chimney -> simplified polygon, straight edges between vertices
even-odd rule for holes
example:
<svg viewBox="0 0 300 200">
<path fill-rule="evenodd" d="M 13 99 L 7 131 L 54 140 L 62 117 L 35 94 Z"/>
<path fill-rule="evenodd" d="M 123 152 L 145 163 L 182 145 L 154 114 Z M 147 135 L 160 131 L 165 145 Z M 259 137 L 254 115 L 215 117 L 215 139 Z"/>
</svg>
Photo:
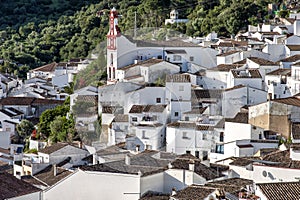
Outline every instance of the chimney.
<svg viewBox="0 0 300 200">
<path fill-rule="evenodd" d="M 131 159 L 131 158 L 130 154 L 126 154 L 125 159 L 125 163 L 126 165 L 130 165 Z"/>
<path fill-rule="evenodd" d="M 190 160 L 189 163 L 189 169 L 190 171 L 194 171 L 195 167 L 195 161 L 194 160 Z"/>
<path fill-rule="evenodd" d="M 57 176 L 57 169 L 56 164 L 53 164 L 54 177 L 55 176 Z"/>
<path fill-rule="evenodd" d="M 172 194 L 172 196 L 177 194 L 176 190 L 177 189 L 173 187 L 172 190 L 171 196 Z"/>
</svg>

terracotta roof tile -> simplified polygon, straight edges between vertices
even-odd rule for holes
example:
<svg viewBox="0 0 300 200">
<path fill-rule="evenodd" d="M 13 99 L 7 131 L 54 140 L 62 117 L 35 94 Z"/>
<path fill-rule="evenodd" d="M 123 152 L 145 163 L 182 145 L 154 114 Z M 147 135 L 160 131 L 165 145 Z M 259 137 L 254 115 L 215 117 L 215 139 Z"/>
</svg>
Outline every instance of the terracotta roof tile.
<svg viewBox="0 0 300 200">
<path fill-rule="evenodd" d="M 32 71 L 36 71 L 49 72 L 54 72 L 55 68 L 56 68 L 57 64 L 58 63 L 54 62 L 49 64 L 33 69 Z"/>
<path fill-rule="evenodd" d="M 262 58 L 254 57 L 249 57 L 246 59 L 248 59 L 260 65 L 276 66 L 278 65 L 278 64 L 268 60 Z"/>
<path fill-rule="evenodd" d="M 156 112 L 160 113 L 164 111 L 167 106 L 168 105 L 133 105 L 130 110 L 129 113 L 143 113 Z"/>
<path fill-rule="evenodd" d="M 265 195 L 266 199 L 279 200 L 285 200 L 289 199 L 294 200 L 299 199 L 300 195 L 300 183 L 298 182 L 280 182 L 276 183 L 260 183 L 256 184 L 257 188 L 258 186 L 264 195 Z"/>
<path fill-rule="evenodd" d="M 45 104 L 43 105 L 56 104 L 63 104 L 64 102 L 65 101 L 58 100 L 46 99 L 42 99 L 31 97 L 8 97 L 6 98 L 0 99 L 0 105 L 38 105 Z"/>
<path fill-rule="evenodd" d="M 230 55 L 235 54 L 241 52 L 239 51 L 234 50 L 230 51 L 224 53 L 216 55 L 219 56 L 223 56 L 221 57 Z"/>
<path fill-rule="evenodd" d="M 236 69 L 244 65 L 242 64 L 222 64 L 218 65 L 216 67 L 210 68 L 210 70 L 219 71 L 229 72 L 231 69 Z"/>
<path fill-rule="evenodd" d="M 225 120 L 226 122 L 230 122 L 239 123 L 248 124 L 248 113 L 246 112 L 240 112 L 236 114 L 234 118 L 226 118 Z"/>
<path fill-rule="evenodd" d="M 0 199 L 8 199 L 32 193 L 38 192 L 41 190 L 24 181 L 18 179 L 12 175 L 5 172 L 0 172 Z"/>
<path fill-rule="evenodd" d="M 203 199 L 207 199 L 209 195 L 216 191 L 216 188 L 206 186 L 196 185 L 191 185 L 193 186 L 189 186 L 182 190 L 177 192 L 175 195 L 172 195 L 173 198 L 171 199 L 182 200 L 192 200 L 197 199 L 201 200 Z"/>
<path fill-rule="evenodd" d="M 235 78 L 262 78 L 262 77 L 258 69 L 254 69 L 240 70 L 236 69 L 238 70 L 231 70 L 231 72 Z"/>
<path fill-rule="evenodd" d="M 191 82 L 190 75 L 186 74 L 174 74 L 172 75 L 167 75 L 166 78 L 166 82 Z"/>
<path fill-rule="evenodd" d="M 295 106 L 300 107 L 300 99 L 297 97 L 287 97 L 289 98 L 274 99 L 271 100 L 271 101 L 280 103 L 284 104 L 291 105 Z"/>
<path fill-rule="evenodd" d="M 69 144 L 65 143 L 56 143 L 52 145 L 44 148 L 44 149 L 39 150 L 40 153 L 49 154 L 50 154 L 63 148 L 67 146 Z"/>
<path fill-rule="evenodd" d="M 282 75 L 291 76 L 291 69 L 284 69 L 280 68 L 282 69 L 278 69 L 271 72 L 267 73 L 267 75 Z"/>
<path fill-rule="evenodd" d="M 285 45 L 292 51 L 300 51 L 300 45 Z"/>
<path fill-rule="evenodd" d="M 279 61 L 284 62 L 295 62 L 300 60 L 300 54 L 296 54 L 298 55 L 295 55 L 285 58 Z"/>
</svg>

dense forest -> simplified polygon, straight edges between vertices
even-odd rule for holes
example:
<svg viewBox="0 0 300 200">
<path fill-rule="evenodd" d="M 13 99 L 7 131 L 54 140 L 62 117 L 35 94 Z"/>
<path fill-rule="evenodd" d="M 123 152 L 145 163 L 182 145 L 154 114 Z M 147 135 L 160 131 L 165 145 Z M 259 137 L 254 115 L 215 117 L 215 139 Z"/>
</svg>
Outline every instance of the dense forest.
<svg viewBox="0 0 300 200">
<path fill-rule="evenodd" d="M 0 17 L 0 56 L 4 61 L 0 66 L 0 72 L 4 72 L 13 73 L 24 79 L 27 70 L 55 61 L 57 62 L 66 61 L 72 58 L 87 57 L 97 44 L 104 40 L 108 29 L 108 12 L 110 8 L 116 7 L 121 15 L 119 22 L 122 31 L 132 30 L 134 26 L 134 17 L 136 12 L 138 28 L 147 27 L 164 27 L 164 20 L 168 17 L 170 10 L 174 8 L 178 10 L 180 14 L 180 18 L 189 18 L 188 24 L 180 24 L 166 28 L 171 28 L 191 36 L 200 36 L 205 35 L 212 31 L 216 31 L 221 35 L 228 36 L 236 33 L 248 24 L 255 24 L 271 18 L 272 16 L 267 15 L 267 3 L 276 1 L 270 0 L 169 0 L 164 1 L 154 0 L 111 0 L 103 1 L 95 0 L 89 1 L 73 0 L 1 0 L 0 10 L 2 14 Z M 101 15 L 96 15 L 100 11 Z"/>
</svg>

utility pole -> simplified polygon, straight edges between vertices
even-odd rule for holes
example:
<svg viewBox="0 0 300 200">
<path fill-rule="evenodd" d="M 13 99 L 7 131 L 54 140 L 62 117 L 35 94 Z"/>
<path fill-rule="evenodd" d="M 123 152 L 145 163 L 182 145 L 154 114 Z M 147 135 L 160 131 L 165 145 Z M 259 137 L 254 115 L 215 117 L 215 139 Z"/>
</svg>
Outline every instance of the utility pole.
<svg viewBox="0 0 300 200">
<path fill-rule="evenodd" d="M 137 18 L 136 11 L 133 13 L 135 14 L 134 19 L 134 39 L 136 39 L 137 23 Z"/>
</svg>

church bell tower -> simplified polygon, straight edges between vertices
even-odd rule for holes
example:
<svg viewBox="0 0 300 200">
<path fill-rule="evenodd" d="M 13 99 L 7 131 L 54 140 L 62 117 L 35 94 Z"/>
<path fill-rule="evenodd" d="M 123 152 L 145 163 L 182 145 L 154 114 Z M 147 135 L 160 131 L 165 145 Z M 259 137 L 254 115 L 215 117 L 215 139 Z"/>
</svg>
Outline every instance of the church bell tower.
<svg viewBox="0 0 300 200">
<path fill-rule="evenodd" d="M 111 9 L 109 17 L 109 30 L 107 36 L 107 72 L 108 78 L 107 82 L 108 84 L 112 84 L 116 82 L 116 78 L 117 60 L 117 36 L 118 38 L 121 34 L 120 30 L 118 26 L 118 14 L 115 8 Z"/>
</svg>

